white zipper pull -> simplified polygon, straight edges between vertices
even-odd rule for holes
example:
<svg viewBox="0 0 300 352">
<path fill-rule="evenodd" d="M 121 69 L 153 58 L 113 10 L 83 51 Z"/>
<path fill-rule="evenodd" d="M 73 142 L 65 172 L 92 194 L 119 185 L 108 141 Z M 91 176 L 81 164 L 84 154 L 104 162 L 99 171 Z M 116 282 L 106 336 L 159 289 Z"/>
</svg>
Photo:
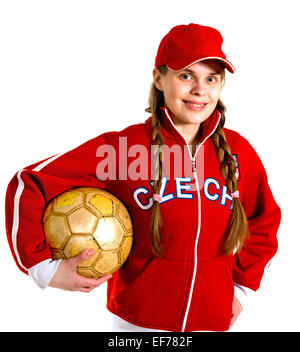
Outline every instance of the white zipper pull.
<svg viewBox="0 0 300 352">
<path fill-rule="evenodd" d="M 196 171 L 196 162 L 194 157 L 192 160 L 192 172 L 195 173 Z"/>
</svg>

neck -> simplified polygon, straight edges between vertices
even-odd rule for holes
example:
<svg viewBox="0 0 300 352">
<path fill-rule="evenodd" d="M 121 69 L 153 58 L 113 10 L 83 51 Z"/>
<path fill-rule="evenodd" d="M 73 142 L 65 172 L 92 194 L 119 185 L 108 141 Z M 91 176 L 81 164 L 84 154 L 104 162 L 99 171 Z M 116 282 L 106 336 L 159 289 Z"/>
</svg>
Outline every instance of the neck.
<svg viewBox="0 0 300 352">
<path fill-rule="evenodd" d="M 180 132 L 185 138 L 190 145 L 196 138 L 197 138 L 200 125 L 187 125 L 175 124 L 175 125 Z"/>
<path fill-rule="evenodd" d="M 202 135 L 202 124 L 198 125 L 198 124 L 189 125 L 179 124 L 175 124 L 180 133 L 183 135 L 186 140 L 188 145 L 191 146 L 191 151 L 193 156 L 194 156 L 196 149 L 197 144 L 199 143 Z"/>
</svg>

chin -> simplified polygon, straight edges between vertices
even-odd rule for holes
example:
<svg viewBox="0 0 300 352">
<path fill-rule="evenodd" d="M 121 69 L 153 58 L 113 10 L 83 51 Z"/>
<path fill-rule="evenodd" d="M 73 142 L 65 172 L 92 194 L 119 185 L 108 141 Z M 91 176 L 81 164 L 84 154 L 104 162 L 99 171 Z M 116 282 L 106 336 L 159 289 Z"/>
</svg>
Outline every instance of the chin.
<svg viewBox="0 0 300 352">
<path fill-rule="evenodd" d="M 188 120 L 189 120 L 190 123 L 193 123 L 198 124 L 203 122 L 209 118 L 212 113 L 213 112 L 203 112 L 201 113 L 193 113 Z"/>
</svg>

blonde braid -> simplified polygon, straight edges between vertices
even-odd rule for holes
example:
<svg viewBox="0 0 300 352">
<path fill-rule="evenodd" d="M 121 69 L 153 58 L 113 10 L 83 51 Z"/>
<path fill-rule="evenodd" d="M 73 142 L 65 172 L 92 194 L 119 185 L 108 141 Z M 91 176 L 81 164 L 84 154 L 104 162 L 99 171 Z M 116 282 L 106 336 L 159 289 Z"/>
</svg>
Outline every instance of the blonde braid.
<svg viewBox="0 0 300 352">
<path fill-rule="evenodd" d="M 223 127 L 225 123 L 225 116 L 226 108 L 220 99 L 216 108 L 221 112 L 221 120 L 215 132 L 211 137 L 213 143 L 215 148 L 218 159 L 220 162 L 220 170 L 230 193 L 237 191 L 237 180 L 235 175 L 236 171 L 236 165 L 231 153 L 231 149 L 227 142 Z M 226 238 L 224 246 L 225 253 L 229 255 L 236 251 L 239 252 L 242 248 L 246 237 L 249 238 L 248 221 L 239 198 L 232 198 L 232 210 L 226 234 Z"/>
<path fill-rule="evenodd" d="M 163 174 L 163 155 L 160 151 L 160 146 L 164 146 L 164 140 L 163 136 L 161 132 L 160 113 L 160 109 L 164 104 L 163 93 L 152 83 L 150 90 L 149 99 L 148 98 L 149 107 L 144 110 L 152 114 L 152 129 L 153 127 L 152 137 L 153 145 L 157 146 L 156 150 L 156 154 L 152 155 L 152 160 L 158 160 L 158 176 L 156 172 L 153 182 L 153 193 L 159 194 L 160 192 Z M 162 235 L 160 230 L 162 223 L 162 218 L 161 214 L 160 205 L 158 201 L 154 201 L 153 209 L 151 217 L 150 227 L 151 235 L 151 243 L 152 249 L 155 255 L 159 257 L 163 257 L 163 248 L 161 244 L 161 239 Z M 167 70 L 166 65 L 158 68 L 162 74 L 166 74 Z"/>
<path fill-rule="evenodd" d="M 161 127 L 160 123 L 159 118 L 155 112 L 152 117 L 153 135 L 153 144 L 158 146 L 157 154 L 152 156 L 153 160 L 157 160 L 157 156 L 159 161 L 158 170 L 158 176 L 154 177 L 153 184 L 153 193 L 159 194 L 160 192 L 163 173 L 162 171 L 163 169 L 162 165 L 163 163 L 163 156 L 161 152 L 159 152 L 159 147 L 164 144 L 164 139 L 161 133 Z M 162 224 L 162 220 L 159 202 L 155 201 L 154 202 L 150 225 L 152 234 L 151 239 L 152 248 L 155 254 L 161 258 L 163 250 L 161 244 L 161 237 L 160 228 Z"/>
</svg>

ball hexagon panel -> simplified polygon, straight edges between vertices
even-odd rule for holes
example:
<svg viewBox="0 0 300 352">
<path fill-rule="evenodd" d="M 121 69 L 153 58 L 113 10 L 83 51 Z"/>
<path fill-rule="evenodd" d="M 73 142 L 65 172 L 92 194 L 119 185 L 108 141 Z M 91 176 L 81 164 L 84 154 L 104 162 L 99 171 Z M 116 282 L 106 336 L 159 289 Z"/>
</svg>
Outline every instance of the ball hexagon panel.
<svg viewBox="0 0 300 352">
<path fill-rule="evenodd" d="M 77 255 L 84 250 L 89 249 L 93 249 L 95 250 L 94 254 L 85 261 L 80 264 L 81 266 L 83 265 L 88 266 L 92 265 L 93 261 L 94 261 L 96 256 L 97 256 L 97 252 L 99 248 L 91 235 L 73 235 L 68 238 L 68 240 L 63 249 L 63 251 L 64 255 L 68 258 L 73 257 Z"/>
<path fill-rule="evenodd" d="M 132 236 L 126 236 L 123 238 L 122 247 L 122 252 L 123 260 L 125 260 L 128 256 L 131 249 L 133 238 Z"/>
<path fill-rule="evenodd" d="M 95 230 L 97 225 L 98 219 L 94 214 L 89 211 L 89 210 L 82 206 L 82 207 L 76 209 L 72 212 L 67 215 L 67 219 L 71 233 L 74 234 L 92 234 Z"/>
<path fill-rule="evenodd" d="M 111 268 L 115 268 L 114 269 L 115 272 L 119 267 L 121 265 L 120 256 L 118 252 L 119 251 L 113 251 L 111 252 L 107 252 L 96 261 L 93 266 L 97 272 L 101 273 L 101 275 L 105 275 L 110 272 L 112 272 Z"/>
<path fill-rule="evenodd" d="M 90 208 L 92 208 L 92 210 L 96 210 L 100 216 L 112 216 L 114 211 L 113 201 L 106 196 L 99 194 L 88 193 L 87 195 L 86 202 L 86 206 Z"/>
<path fill-rule="evenodd" d="M 69 191 L 62 194 L 57 198 L 54 201 L 53 208 L 53 212 L 57 214 L 67 214 L 71 211 L 72 211 L 77 207 L 81 206 L 83 201 L 83 196 L 85 195 L 81 192 L 77 191 L 72 190 L 74 191 Z"/>
<path fill-rule="evenodd" d="M 132 222 L 129 214 L 126 208 L 121 206 L 118 206 L 116 212 L 115 217 L 116 215 L 124 226 L 127 234 L 132 234 L 133 229 L 132 228 Z"/>
<path fill-rule="evenodd" d="M 51 247 L 55 249 L 60 249 L 64 244 L 68 237 L 71 235 L 65 216 L 55 215 L 52 214 L 47 220 L 44 224 L 44 228 L 46 240 L 50 246 Z M 51 233 L 53 235 L 49 236 L 48 235 L 46 235 Z"/>
<path fill-rule="evenodd" d="M 125 235 L 123 228 L 116 217 L 104 217 L 99 220 L 96 230 L 93 235 L 97 241 L 100 246 L 102 250 L 106 251 L 107 250 L 115 250 L 119 248 L 123 237 Z"/>
</svg>

